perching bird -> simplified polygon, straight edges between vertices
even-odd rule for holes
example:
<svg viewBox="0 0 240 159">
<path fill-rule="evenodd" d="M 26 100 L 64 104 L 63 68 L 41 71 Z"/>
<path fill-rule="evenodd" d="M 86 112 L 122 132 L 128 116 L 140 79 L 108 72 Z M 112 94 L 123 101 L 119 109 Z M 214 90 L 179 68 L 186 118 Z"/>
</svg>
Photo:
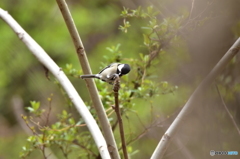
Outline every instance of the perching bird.
<svg viewBox="0 0 240 159">
<path fill-rule="evenodd" d="M 110 84 L 113 84 L 114 81 L 116 76 L 117 75 L 121 77 L 121 76 L 126 74 L 129 73 L 131 68 L 130 67 L 128 64 L 114 63 L 113 63 L 109 65 L 102 70 L 97 74 L 87 75 L 83 75 L 79 76 L 83 79 L 86 78 L 96 78 L 101 80 Z"/>
</svg>

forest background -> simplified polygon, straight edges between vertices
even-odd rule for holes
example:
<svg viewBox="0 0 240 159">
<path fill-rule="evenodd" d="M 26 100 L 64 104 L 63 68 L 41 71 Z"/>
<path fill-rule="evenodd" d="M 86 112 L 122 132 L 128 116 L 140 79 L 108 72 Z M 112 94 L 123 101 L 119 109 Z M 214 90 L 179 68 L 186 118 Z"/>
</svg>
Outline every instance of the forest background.
<svg viewBox="0 0 240 159">
<path fill-rule="evenodd" d="M 154 59 L 153 68 L 149 69 L 148 80 L 159 84 L 158 90 L 146 86 L 144 91 L 131 101 L 131 107 L 128 107 L 123 116 L 128 141 L 139 135 L 141 136 L 129 145 L 128 150 L 132 158 L 149 158 L 153 152 L 159 140 L 174 119 L 193 91 L 235 41 L 240 34 L 239 8 L 240 4 L 239 0 L 197 1 L 184 0 L 160 1 L 110 1 L 106 0 L 92 1 L 86 1 L 68 0 L 68 4 L 81 37 L 93 72 L 96 73 L 110 62 L 114 62 L 119 57 L 123 63 L 129 63 L 134 66 L 134 59 L 144 60 L 148 52 L 144 45 L 147 41 L 143 35 L 145 24 L 143 19 L 129 18 L 131 26 L 125 32 L 120 30 L 118 26 L 123 25 L 123 19 L 120 15 L 125 8 L 136 9 L 141 5 L 143 9 L 152 6 L 153 10 L 160 12 L 160 22 L 166 19 L 184 16 L 188 17 L 190 13 L 193 20 L 192 26 L 181 31 L 180 38 L 173 41 Z M 0 24 L 0 89 L 0 158 L 17 158 L 26 142 L 28 135 L 21 125 L 25 124 L 21 118 L 21 114 L 30 115 L 29 110 L 22 108 L 30 106 L 30 101 L 40 101 L 42 109 L 48 110 L 49 104 L 49 98 L 51 98 L 51 111 L 49 123 L 56 123 L 59 119 L 58 114 L 64 114 L 63 110 L 70 112 L 76 121 L 80 118 L 74 107 L 72 107 L 53 77 L 49 75 L 50 81 L 46 76 L 44 67 L 31 55 L 26 47 L 1 19 Z M 222 97 L 239 127 L 240 121 L 240 87 L 239 66 L 240 58 L 238 54 L 215 81 L 222 95 L 220 97 L 214 84 L 205 94 L 177 133 L 177 140 L 172 143 L 167 152 L 165 158 L 210 158 L 209 150 L 224 151 L 240 151 L 239 146 L 240 142 L 239 135 L 230 118 L 223 106 Z M 29 34 L 38 42 L 51 57 L 67 74 L 82 98 L 91 107 L 90 99 L 84 81 L 70 74 L 81 74 L 81 68 L 72 42 L 60 12 L 55 1 L 26 1 L 2 0 L 0 4 L 1 8 L 8 11 Z M 133 67 L 131 72 L 128 76 L 123 78 L 122 83 L 126 85 L 134 85 L 133 81 L 138 68 Z M 111 94 L 111 86 L 97 81 L 99 90 L 107 87 L 102 96 Z M 65 158 L 62 152 L 53 146 L 54 154 L 59 158 Z M 29 158 L 42 158 L 39 151 L 34 151 Z M 70 152 L 69 158 L 78 156 L 77 152 Z M 114 124 L 115 117 L 112 113 L 109 118 Z M 115 137 L 119 140 L 118 131 L 115 131 Z M 107 102 L 106 110 L 112 105 Z M 89 154 L 85 152 L 84 158 Z M 141 91 L 136 88 L 136 92 Z M 20 103 L 20 107 L 15 105 Z M 238 156 L 230 156 L 234 158 Z"/>
</svg>

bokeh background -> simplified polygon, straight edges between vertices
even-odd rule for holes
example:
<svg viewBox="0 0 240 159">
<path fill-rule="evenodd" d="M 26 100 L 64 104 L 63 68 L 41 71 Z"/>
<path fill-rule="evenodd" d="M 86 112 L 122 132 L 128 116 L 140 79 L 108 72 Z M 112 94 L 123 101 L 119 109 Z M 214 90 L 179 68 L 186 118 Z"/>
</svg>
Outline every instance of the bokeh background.
<svg viewBox="0 0 240 159">
<path fill-rule="evenodd" d="M 147 6 L 152 5 L 168 16 L 178 13 L 182 10 L 190 11 L 193 1 L 194 3 L 191 17 L 200 16 L 208 19 L 201 25 L 192 30 L 184 30 L 183 35 L 185 47 L 180 49 L 170 49 L 167 56 L 163 56 L 159 65 L 159 69 L 156 73 L 161 75 L 159 81 L 167 81 L 173 85 L 178 86 L 178 90 L 171 94 L 161 95 L 148 101 L 139 99 L 134 101 L 136 103 L 135 110 L 146 127 L 150 123 L 152 115 L 149 107 L 154 107 L 154 114 L 160 121 L 165 121 L 148 131 L 146 135 L 132 144 L 133 149 L 139 151 L 132 158 L 146 159 L 151 156 L 159 140 L 196 87 L 231 46 L 240 34 L 240 14 L 239 10 L 240 0 L 217 0 L 213 1 L 201 0 L 192 1 L 188 0 L 152 1 L 136 0 L 97 0 L 91 1 L 69 0 L 67 1 L 81 37 L 91 65 L 93 72 L 98 72 L 104 61 L 104 56 L 109 56 L 106 48 L 120 43 L 123 56 L 127 58 L 138 57 L 143 38 L 142 34 L 137 32 L 136 25 L 131 26 L 128 34 L 121 32 L 118 28 L 122 21 L 120 14 L 123 7 L 135 9 L 139 6 Z M 27 138 L 27 132 L 23 128 L 20 114 L 29 112 L 22 108 L 30 105 L 29 101 L 40 101 L 43 108 L 48 106 L 47 98 L 54 93 L 52 111 L 56 114 L 67 108 L 61 92 L 50 75 L 50 81 L 46 78 L 44 68 L 4 22 L 0 19 L 0 159 L 11 159 L 18 158 L 19 153 Z M 214 85 L 204 95 L 180 129 L 164 157 L 168 159 L 177 158 L 212 158 L 209 154 L 210 150 L 223 151 L 240 151 L 240 137 L 224 107 Z M 25 30 L 37 41 L 59 66 L 64 68 L 70 62 L 76 70 L 81 70 L 74 47 L 61 14 L 55 1 L 25 0 L 2 0 L 0 4 L 1 8 L 8 11 Z M 217 79 L 222 95 L 236 122 L 240 126 L 240 93 L 239 85 L 240 81 L 239 70 L 240 55 L 237 55 L 232 62 Z M 88 102 L 89 98 L 84 82 L 78 78 L 69 77 L 83 99 Z M 124 119 L 126 123 L 130 121 L 132 126 L 126 125 L 127 130 L 130 126 L 132 131 L 141 132 L 144 128 L 134 113 L 128 113 L 128 119 Z M 237 159 L 239 156 L 215 156 L 215 158 L 226 158 Z M 31 157 L 38 158 L 43 158 L 37 153 Z M 51 122 L 56 121 L 56 116 L 52 115 Z M 64 158 L 60 154 L 58 158 Z"/>
</svg>

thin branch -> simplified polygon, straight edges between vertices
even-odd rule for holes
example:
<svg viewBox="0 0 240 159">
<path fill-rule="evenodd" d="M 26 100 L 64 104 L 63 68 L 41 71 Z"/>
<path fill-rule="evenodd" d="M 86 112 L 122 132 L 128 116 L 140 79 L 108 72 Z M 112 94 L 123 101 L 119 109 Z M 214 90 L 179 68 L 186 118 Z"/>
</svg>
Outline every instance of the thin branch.
<svg viewBox="0 0 240 159">
<path fill-rule="evenodd" d="M 90 95 L 91 98 L 99 120 L 99 122 L 102 128 L 107 144 L 108 145 L 110 154 L 113 159 L 120 159 L 119 152 L 118 154 L 117 147 L 111 127 L 99 95 L 97 89 L 97 88 L 93 80 L 94 79 L 86 79 L 86 84 L 89 91 Z M 60 10 L 62 14 L 68 29 L 73 41 L 82 69 L 84 74 L 92 74 L 86 54 L 80 37 L 70 12 L 66 3 L 65 0 L 56 0 L 58 4 Z"/>
<path fill-rule="evenodd" d="M 233 45 L 228 51 L 216 65 L 212 70 L 200 84 L 193 93 L 181 111 L 178 115 L 165 133 L 162 137 L 159 143 L 152 156 L 151 155 L 151 159 L 161 159 L 166 151 L 168 146 L 169 146 L 171 140 L 175 135 L 175 134 L 180 126 L 184 123 L 184 120 L 186 120 L 191 111 L 196 104 L 198 99 L 200 98 L 202 94 L 210 85 L 220 73 L 232 58 L 239 52 L 240 48 L 240 38 L 238 38 L 236 42 Z"/>
<path fill-rule="evenodd" d="M 180 151 L 185 157 L 183 158 L 188 159 L 195 159 L 195 158 L 191 153 L 187 147 L 186 149 L 186 147 L 179 138 L 177 138 L 172 142 L 176 142 L 175 143 L 178 148 L 173 151 L 172 152 L 167 154 L 166 157 L 168 157 L 174 154 L 175 153 Z"/>
<path fill-rule="evenodd" d="M 138 140 L 147 134 L 148 131 L 154 127 L 151 126 L 149 127 L 144 129 L 143 132 L 142 132 L 127 142 L 127 145 L 129 145 L 135 141 Z M 121 146 L 120 150 L 122 148 Z"/>
<path fill-rule="evenodd" d="M 49 129 L 52 131 L 59 131 L 57 132 L 65 131 L 71 128 L 76 127 L 82 127 L 87 125 L 85 124 L 80 124 L 78 125 L 71 125 L 67 127 L 65 127 L 61 129 Z M 47 127 L 47 129 L 48 129 L 48 128 Z"/>
<path fill-rule="evenodd" d="M 182 28 L 187 28 L 188 25 L 193 25 L 195 24 L 196 26 L 197 19 L 201 18 L 203 14 L 204 13 L 205 13 L 210 6 L 214 3 L 214 0 L 211 1 L 213 2 L 209 2 L 207 6 L 199 13 L 194 17 L 192 19 L 192 14 L 194 6 L 195 0 L 192 0 L 192 4 L 188 20 L 187 21 L 183 26 Z M 193 24 L 194 20 L 196 22 Z M 198 21 L 200 21 L 199 19 Z"/>
<path fill-rule="evenodd" d="M 170 119 L 171 116 L 175 116 L 176 112 L 175 112 L 171 114 L 170 117 L 160 121 L 156 120 L 154 122 L 152 118 L 151 121 L 150 125 L 146 127 L 140 119 L 140 118 L 137 113 L 135 113 L 138 118 L 139 121 L 144 129 L 143 131 L 133 138 L 127 142 L 127 145 L 129 145 L 137 140 L 141 139 L 143 137 L 147 134 L 147 132 L 156 127 L 160 127 L 160 123 L 161 124 L 165 122 Z M 178 110 L 177 112 L 179 112 Z"/>
<path fill-rule="evenodd" d="M 46 137 L 46 131 L 44 130 L 42 134 L 41 140 L 43 144 L 42 144 L 40 148 L 45 159 L 47 159 L 46 153 L 45 149 L 46 151 L 46 144 L 45 143 L 46 139 L 45 135 Z"/>
<path fill-rule="evenodd" d="M 192 3 L 189 16 L 189 18 L 190 20 L 193 12 L 193 11 L 195 0 L 192 0 Z"/>
<path fill-rule="evenodd" d="M 78 146 L 85 150 L 88 154 L 90 154 L 96 158 L 97 156 L 97 154 L 96 154 L 88 148 L 85 146 L 81 144 L 76 140 L 74 140 L 73 143 Z"/>
<path fill-rule="evenodd" d="M 95 120 L 82 100 L 75 89 L 72 84 L 62 70 L 62 69 L 57 66 L 57 65 L 48 55 L 22 28 L 8 13 L 0 8 L 0 18 L 7 23 L 16 34 L 23 43 L 27 46 L 30 51 L 48 70 L 54 75 L 68 95 L 70 99 L 86 123 L 88 128 L 91 133 L 101 155 L 103 159 L 110 159 L 110 156 L 107 148 L 108 148 L 105 140 Z"/>
<path fill-rule="evenodd" d="M 221 99 L 221 101 L 230 118 L 237 131 L 239 134 L 240 136 L 240 129 L 239 129 L 237 124 L 234 119 L 227 106 L 226 105 L 222 96 L 217 85 L 218 84 L 215 84 L 217 91 Z"/>
<path fill-rule="evenodd" d="M 59 147 L 61 150 L 65 158 L 68 159 L 68 152 L 67 154 L 62 146 L 59 146 Z"/>
<path fill-rule="evenodd" d="M 126 159 L 128 159 L 128 155 L 126 145 L 124 132 L 124 128 L 122 120 L 121 113 L 119 106 L 118 92 L 120 88 L 120 79 L 118 75 L 116 75 L 115 78 L 116 78 L 114 84 L 114 89 L 113 87 L 114 92 L 115 102 L 115 109 L 114 107 L 117 116 L 117 120 L 119 124 L 119 129 L 121 138 L 122 146 L 124 157 Z"/>
<path fill-rule="evenodd" d="M 48 126 L 50 115 L 52 108 L 52 104 L 51 106 L 52 102 L 52 97 L 50 97 L 49 100 L 49 102 L 47 114 L 45 126 Z M 52 95 L 51 94 L 51 96 L 52 96 Z"/>
</svg>

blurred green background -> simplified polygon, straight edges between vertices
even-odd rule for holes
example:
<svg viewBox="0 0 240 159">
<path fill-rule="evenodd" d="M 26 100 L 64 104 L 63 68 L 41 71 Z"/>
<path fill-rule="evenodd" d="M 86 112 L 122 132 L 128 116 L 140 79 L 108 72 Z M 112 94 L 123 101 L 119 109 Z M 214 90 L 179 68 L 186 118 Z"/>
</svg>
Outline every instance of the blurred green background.
<svg viewBox="0 0 240 159">
<path fill-rule="evenodd" d="M 240 34 L 239 8 L 240 4 L 238 0 L 199 1 L 175 0 L 167 1 L 119 0 L 96 0 L 92 1 L 68 0 L 68 4 L 82 40 L 93 72 L 98 72 L 105 62 L 104 56 L 111 56 L 106 48 L 121 44 L 121 51 L 124 57 L 123 62 L 128 62 L 126 58 L 138 58 L 142 50 L 143 35 L 139 30 L 141 23 L 134 19 L 132 25 L 127 34 L 122 32 L 118 29 L 122 22 L 120 15 L 123 7 L 135 9 L 139 6 L 147 6 L 152 5 L 168 16 L 175 14 L 182 10 L 190 10 L 193 1 L 195 3 L 191 17 L 200 16 L 209 18 L 202 26 L 197 26 L 193 31 L 187 30 L 182 33 L 183 40 L 180 48 L 175 44 L 169 46 L 168 52 L 159 59 L 159 67 L 154 70 L 159 75 L 158 82 L 167 81 L 173 85 L 178 86 L 178 90 L 174 93 L 158 96 L 150 100 L 138 99 L 134 100 L 135 105 L 134 110 L 138 115 L 130 111 L 125 115 L 124 120 L 127 133 L 134 132 L 142 132 L 149 126 L 153 119 L 161 123 L 146 132 L 146 135 L 133 143 L 131 148 L 140 151 L 131 157 L 143 159 L 149 158 L 153 152 L 160 138 L 171 123 L 180 109 L 200 82 L 230 47 Z M 47 98 L 53 93 L 52 113 L 56 114 L 65 109 L 74 112 L 74 108 L 69 109 L 58 87 L 54 82 L 54 78 L 50 76 L 50 81 L 46 78 L 44 68 L 4 22 L 0 20 L 0 120 L 0 159 L 13 159 L 18 157 L 28 135 L 22 128 L 20 114 L 29 112 L 22 108 L 30 105 L 29 101 L 40 101 L 43 108 L 48 106 Z M 179 131 L 166 154 L 165 158 L 210 158 L 209 150 L 224 151 L 232 150 L 240 152 L 240 137 L 225 110 L 214 86 L 202 97 L 202 98 Z M 72 41 L 61 14 L 55 1 L 25 0 L 2 0 L 0 4 L 1 8 L 9 12 L 13 17 L 44 49 L 60 67 L 65 68 L 67 63 L 71 63 L 77 70 L 81 69 Z M 226 103 L 239 127 L 240 122 L 239 65 L 240 59 L 238 55 L 224 71 L 217 81 Z M 70 76 L 71 81 L 85 102 L 90 100 L 86 89 L 84 81 Z M 42 158 L 39 152 L 34 152 L 30 158 Z M 239 156 L 216 156 L 220 158 L 239 158 Z M 57 121 L 56 116 L 51 115 L 51 122 Z M 64 158 L 59 152 L 55 153 L 60 158 Z M 128 80 L 131 81 L 131 73 Z M 137 71 L 134 67 L 132 71 Z"/>
</svg>

